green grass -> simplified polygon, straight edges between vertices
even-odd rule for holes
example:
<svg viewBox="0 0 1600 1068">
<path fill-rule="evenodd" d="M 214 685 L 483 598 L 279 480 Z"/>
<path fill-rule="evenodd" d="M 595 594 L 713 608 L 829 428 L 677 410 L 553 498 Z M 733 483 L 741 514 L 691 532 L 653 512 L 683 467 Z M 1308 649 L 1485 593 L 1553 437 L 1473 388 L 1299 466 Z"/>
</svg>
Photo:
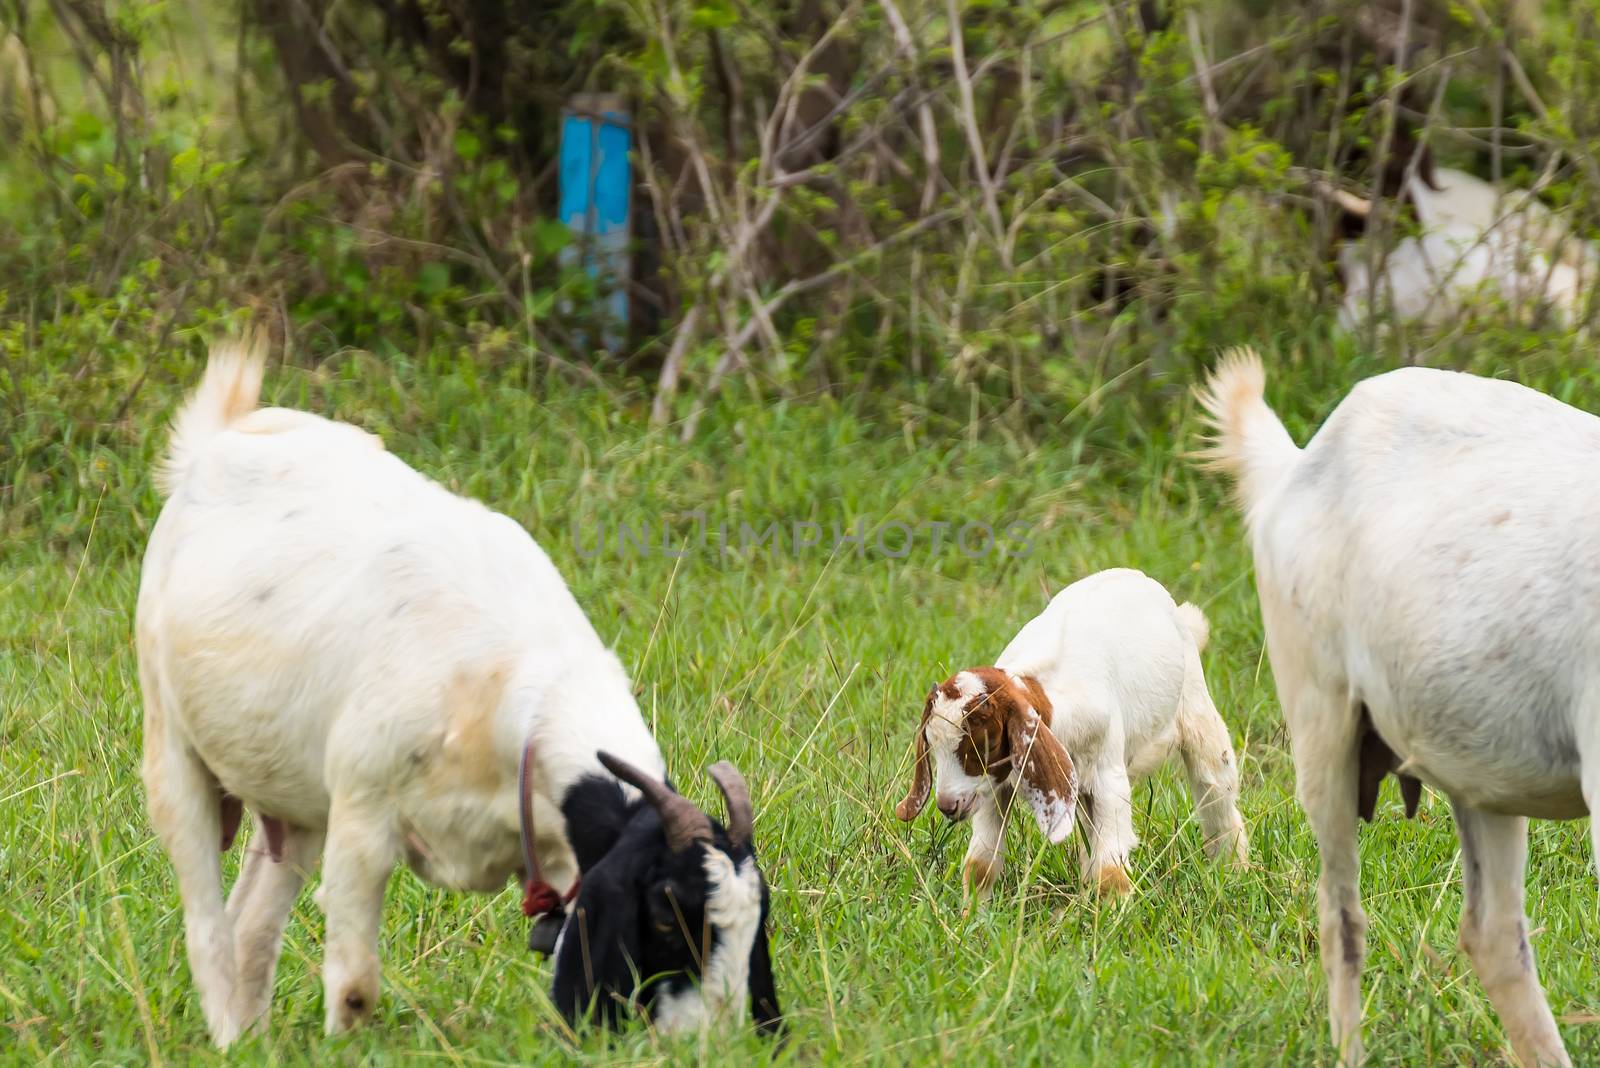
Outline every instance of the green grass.
<svg viewBox="0 0 1600 1068">
<path fill-rule="evenodd" d="M 1315 846 L 1299 810 L 1239 524 L 1218 491 L 1177 457 L 1192 440 L 1181 389 L 1137 432 L 1103 433 L 1092 408 L 1046 424 L 945 422 L 912 404 L 868 414 L 828 402 L 748 408 L 717 419 L 688 447 L 591 394 L 560 394 L 543 403 L 495 380 L 395 363 L 312 373 L 274 368 L 269 393 L 362 422 L 415 466 L 519 519 L 552 554 L 600 631 L 627 662 L 680 788 L 707 804 L 716 795 L 703 768 L 722 757 L 744 768 L 757 801 L 757 844 L 771 888 L 778 987 L 792 1031 L 781 1045 L 746 1036 L 667 1042 L 642 1029 L 570 1039 L 547 1000 L 548 965 L 529 956 L 515 889 L 492 896 L 451 895 L 397 872 L 385 903 L 383 1000 L 370 1028 L 334 1041 L 321 1036 L 321 917 L 304 893 L 289 925 L 270 1030 L 229 1053 L 239 1063 L 786 1062 L 1139 1064 L 1326 1063 L 1328 1050 L 1314 911 Z M 188 972 L 174 878 L 146 820 L 138 771 L 141 715 L 130 629 L 141 543 L 156 510 L 146 474 L 161 435 L 133 436 L 55 476 L 38 530 L 0 546 L 0 870 L 9 900 L 0 914 L 0 1059 L 44 1063 L 214 1062 Z M 1029 820 L 1012 822 L 1008 871 L 989 906 L 964 913 L 958 871 L 969 832 L 930 813 L 905 826 L 890 811 L 905 788 L 912 732 L 925 688 L 958 667 L 990 660 L 1056 588 L 1099 567 L 1136 565 L 1206 609 L 1214 626 L 1206 673 L 1239 750 L 1253 865 L 1241 874 L 1207 864 L 1179 777 L 1169 769 L 1139 788 L 1133 898 L 1109 905 L 1084 892 L 1066 849 L 1047 847 Z M 1506 1040 L 1454 939 L 1461 895 L 1449 808 L 1431 795 L 1410 824 L 1387 786 L 1377 821 L 1360 834 L 1369 934 L 1366 1035 L 1375 1063 L 1506 1064 Z M 717 522 L 969 521 L 1030 524 L 1031 556 L 973 560 L 922 541 L 907 559 L 819 550 L 620 558 L 615 551 L 584 557 L 599 524 L 677 521 L 699 508 Z M 1583 824 L 1535 826 L 1530 882 L 1535 943 L 1555 1013 L 1575 1017 L 1600 1011 L 1595 886 Z M 1600 1025 L 1573 1023 L 1562 1031 L 1579 1064 L 1600 1058 Z M 136 417 L 151 428 L 177 395 L 169 382 Z M 1327 396 L 1349 385 L 1326 375 Z"/>
</svg>

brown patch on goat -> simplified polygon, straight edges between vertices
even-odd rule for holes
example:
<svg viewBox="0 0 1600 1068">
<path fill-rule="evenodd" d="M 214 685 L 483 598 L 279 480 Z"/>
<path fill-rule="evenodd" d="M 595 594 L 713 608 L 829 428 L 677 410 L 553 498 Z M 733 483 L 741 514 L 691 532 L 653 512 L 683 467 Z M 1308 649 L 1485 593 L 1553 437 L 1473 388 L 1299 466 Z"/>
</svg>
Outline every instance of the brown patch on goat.
<svg viewBox="0 0 1600 1068">
<path fill-rule="evenodd" d="M 1111 897 L 1123 897 L 1131 894 L 1133 887 L 1130 879 L 1123 867 L 1112 865 L 1100 869 L 1096 876 L 1096 890 L 1099 895 Z"/>
<path fill-rule="evenodd" d="M 1020 711 L 1008 721 L 1008 736 L 1012 754 L 1022 754 L 1024 759 L 1020 769 L 1022 782 L 1048 799 L 1069 805 L 1074 804 L 1078 789 L 1076 772 L 1069 755 L 1052 732 L 1046 719 L 1036 714 L 1028 715 Z"/>
<path fill-rule="evenodd" d="M 913 820 L 926 802 L 931 786 L 930 757 L 925 731 L 937 696 L 960 700 L 963 692 L 958 681 L 964 674 L 977 678 L 984 688 L 967 698 L 961 710 L 962 734 L 955 755 L 967 776 L 986 776 L 1002 787 L 1014 769 L 1013 756 L 1023 754 L 1022 780 L 1034 791 L 1070 802 L 1076 797 L 1076 776 L 1069 756 L 1049 730 L 1054 710 L 1037 679 L 1030 676 L 1014 676 L 993 666 L 967 669 L 930 690 L 918 727 L 911 789 L 895 810 L 900 820 Z M 1010 805 L 1009 790 L 1002 804 Z"/>
<path fill-rule="evenodd" d="M 1051 726 L 1053 714 L 1053 707 L 1037 678 L 1031 675 L 1021 675 L 1016 677 L 1028 699 L 1045 727 Z"/>
<path fill-rule="evenodd" d="M 1361 710 L 1358 776 L 1358 814 L 1362 820 L 1370 822 L 1374 819 L 1377 798 L 1383 778 L 1393 772 L 1398 779 L 1407 818 L 1414 818 L 1420 800 L 1421 786 L 1420 779 L 1399 772 L 1400 760 L 1373 727 L 1367 710 L 1364 705 Z"/>
<path fill-rule="evenodd" d="M 505 773 L 500 763 L 495 743 L 496 718 L 511 674 L 510 665 L 502 663 L 487 668 L 460 672 L 452 679 L 444 694 L 445 727 L 438 758 L 431 766 L 431 775 L 437 781 L 492 790 L 500 786 Z"/>
<path fill-rule="evenodd" d="M 975 857 L 965 861 L 963 872 L 964 883 L 971 890 L 978 893 L 986 892 L 996 880 L 1000 866 L 998 862 L 992 862 Z"/>
<path fill-rule="evenodd" d="M 985 689 L 968 699 L 963 711 L 963 738 L 956 755 L 967 775 L 976 777 L 984 775 L 1001 782 L 1012 773 L 1012 758 L 1019 752 L 1020 738 L 1033 728 L 1027 726 L 1026 715 L 1030 709 L 1036 714 L 1037 731 L 1048 736 L 1054 710 L 1037 679 L 1031 676 L 1013 676 L 997 667 L 978 667 L 962 672 L 979 678 Z M 1023 776 L 1043 789 L 1053 788 L 1064 797 L 1076 792 L 1070 762 L 1059 748 L 1048 741 L 1030 745 Z M 960 693 L 952 680 L 939 688 L 945 693 Z"/>
<path fill-rule="evenodd" d="M 963 710 L 964 736 L 956 754 L 965 772 L 972 777 L 986 775 L 1002 780 L 1010 774 L 1007 726 L 1012 716 L 1019 713 L 1022 703 L 1006 674 L 995 667 L 969 669 L 984 685 L 984 690 L 969 699 Z"/>
<path fill-rule="evenodd" d="M 964 709 L 963 736 L 955 755 L 968 776 L 986 775 L 996 782 L 1006 781 L 1015 770 L 1026 787 L 1047 799 L 1072 804 L 1077 794 L 1077 779 L 1071 759 L 1049 728 L 1054 710 L 1037 679 L 1030 676 L 1014 676 L 994 666 L 967 669 L 982 682 L 984 689 L 969 699 Z"/>
</svg>

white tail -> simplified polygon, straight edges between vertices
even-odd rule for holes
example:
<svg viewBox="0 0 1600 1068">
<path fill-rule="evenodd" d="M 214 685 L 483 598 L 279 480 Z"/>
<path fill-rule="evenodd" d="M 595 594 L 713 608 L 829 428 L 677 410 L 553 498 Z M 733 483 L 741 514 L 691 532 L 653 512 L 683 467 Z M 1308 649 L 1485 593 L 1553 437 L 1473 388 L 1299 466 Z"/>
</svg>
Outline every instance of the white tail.
<svg viewBox="0 0 1600 1068">
<path fill-rule="evenodd" d="M 1234 481 L 1247 518 L 1267 493 L 1295 463 L 1300 452 L 1274 412 L 1264 401 L 1265 372 L 1259 356 L 1250 348 L 1237 348 L 1226 351 L 1204 387 L 1196 393 L 1212 431 L 1209 446 L 1197 456 L 1204 465 L 1225 471 Z"/>
<path fill-rule="evenodd" d="M 259 332 L 244 340 L 221 342 L 212 346 L 201 382 L 174 418 L 172 434 L 166 457 L 156 476 L 157 487 L 167 496 L 183 481 L 195 457 L 206 441 L 255 409 L 261 391 L 265 358 L 265 338 Z"/>
<path fill-rule="evenodd" d="M 1193 637 L 1198 650 L 1203 651 L 1208 643 L 1210 632 L 1210 625 L 1202 610 L 1193 603 L 1185 602 L 1177 607 L 1177 616 L 1180 622 Z"/>
</svg>

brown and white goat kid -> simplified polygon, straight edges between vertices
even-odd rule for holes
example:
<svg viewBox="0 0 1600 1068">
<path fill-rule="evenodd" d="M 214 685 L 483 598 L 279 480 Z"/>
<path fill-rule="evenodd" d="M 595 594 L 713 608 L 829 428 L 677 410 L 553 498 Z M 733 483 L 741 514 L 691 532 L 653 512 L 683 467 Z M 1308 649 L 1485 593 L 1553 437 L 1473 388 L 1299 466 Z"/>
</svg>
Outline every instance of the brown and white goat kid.
<svg viewBox="0 0 1600 1068">
<path fill-rule="evenodd" d="M 1302 451 L 1263 399 L 1265 374 L 1257 355 L 1242 349 L 1222 360 L 1201 397 L 1217 432 L 1210 460 L 1234 478 L 1247 522 L 1270 659 L 1292 746 L 1298 795 L 1318 844 L 1320 939 L 1333 1042 L 1347 1065 L 1362 1060 L 1360 980 L 1367 922 L 1359 899 L 1358 817 L 1371 818 L 1378 784 L 1393 770 L 1413 807 L 1420 779 L 1449 796 L 1461 845 L 1464 903 L 1459 938 L 1524 1065 L 1570 1065 L 1540 984 L 1527 934 L 1524 901 L 1528 817 L 1576 819 L 1600 803 L 1600 419 L 1515 383 L 1423 367 L 1398 370 L 1357 383 Z M 1600 822 L 1591 822 L 1596 850 L 1600 855 Z"/>
<path fill-rule="evenodd" d="M 1004 826 L 1013 801 L 1020 794 L 1051 843 L 1064 842 L 1077 820 L 1083 823 L 1088 848 L 1079 851 L 1083 877 L 1103 893 L 1123 894 L 1132 890 L 1126 864 L 1138 840 L 1133 828 L 1132 784 L 1156 770 L 1176 750 L 1182 755 L 1208 855 L 1246 861 L 1249 841 L 1237 808 L 1238 774 L 1229 734 L 1207 691 L 1200 658 L 1209 626 L 1196 605 L 1177 605 L 1161 585 L 1135 569 L 1113 569 L 1088 576 L 1062 590 L 1009 644 L 994 665 L 961 671 L 929 692 L 917 730 L 912 786 L 895 811 L 901 820 L 912 821 L 928 801 L 936 768 L 938 809 L 951 821 L 973 820 L 973 832 L 964 867 L 964 882 L 975 893 L 986 896 L 1002 868 Z"/>
<path fill-rule="evenodd" d="M 644 1006 L 663 1030 L 728 1021 L 748 1004 L 759 1025 L 773 1027 L 778 1016 L 765 935 L 768 895 L 752 849 L 749 793 L 731 765 L 711 769 L 730 806 L 726 829 L 663 784 L 665 765 L 617 658 L 604 646 L 548 557 L 515 522 L 424 478 L 362 430 L 299 411 L 255 408 L 263 374 L 261 353 L 226 346 L 214 351 L 200 386 L 178 415 L 161 487 L 170 495 L 147 546 L 137 610 L 137 644 L 145 710 L 143 773 L 152 821 L 178 873 L 190 966 L 213 1041 L 224 1047 L 267 1014 L 285 922 L 305 878 L 327 846 L 319 901 L 327 917 L 323 969 L 326 1031 L 340 1032 L 372 1014 L 379 989 L 379 930 L 385 885 L 399 861 L 441 887 L 496 891 L 516 872 L 564 890 L 583 877 L 555 950 L 554 1001 L 573 1020 L 594 1006 L 608 1023 L 626 1006 Z M 224 905 L 219 862 L 247 806 L 262 828 Z M 531 792 L 533 864 L 523 857 L 522 760 Z"/>
</svg>

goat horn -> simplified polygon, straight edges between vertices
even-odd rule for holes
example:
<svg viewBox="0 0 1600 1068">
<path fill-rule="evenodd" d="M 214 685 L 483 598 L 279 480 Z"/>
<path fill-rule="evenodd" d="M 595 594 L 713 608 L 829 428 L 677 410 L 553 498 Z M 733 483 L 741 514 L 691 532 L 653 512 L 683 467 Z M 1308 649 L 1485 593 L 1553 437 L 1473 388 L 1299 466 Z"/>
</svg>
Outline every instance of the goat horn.
<svg viewBox="0 0 1600 1068">
<path fill-rule="evenodd" d="M 686 798 L 672 791 L 661 781 L 652 777 L 633 765 L 601 750 L 596 754 L 600 762 L 620 780 L 636 787 L 658 813 L 669 848 L 676 852 L 680 852 L 696 841 L 710 841 L 712 837 L 709 817 Z"/>
<path fill-rule="evenodd" d="M 1342 189 L 1323 179 L 1315 179 L 1312 184 L 1317 193 L 1333 201 L 1341 210 L 1362 218 L 1368 218 L 1372 211 L 1372 201 L 1361 197 Z"/>
<path fill-rule="evenodd" d="M 728 832 L 731 843 L 736 847 L 748 846 L 751 841 L 753 829 L 753 814 L 750 793 L 744 778 L 734 765 L 727 761 L 719 761 L 709 769 L 709 774 L 716 783 L 724 796 L 728 813 Z"/>
<path fill-rule="evenodd" d="M 1344 190 L 1335 189 L 1332 194 L 1334 200 L 1343 210 L 1363 218 L 1369 217 L 1372 210 L 1372 202 L 1367 199 L 1361 198 Z"/>
</svg>

